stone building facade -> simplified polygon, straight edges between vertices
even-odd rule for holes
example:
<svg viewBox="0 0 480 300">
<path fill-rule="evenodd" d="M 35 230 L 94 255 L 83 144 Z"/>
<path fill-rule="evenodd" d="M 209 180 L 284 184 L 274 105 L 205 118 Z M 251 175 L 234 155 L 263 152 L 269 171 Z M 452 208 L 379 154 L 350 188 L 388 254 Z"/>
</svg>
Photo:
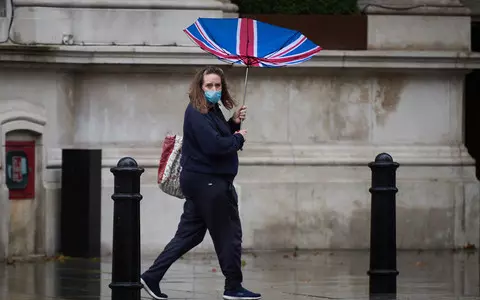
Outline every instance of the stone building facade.
<svg viewBox="0 0 480 300">
<path fill-rule="evenodd" d="M 457 0 L 371 0 L 358 2 L 368 16 L 368 49 L 364 51 L 338 51 L 326 49 L 308 62 L 287 69 L 251 70 L 248 94 L 249 116 L 244 126 L 250 131 L 245 148 L 240 154 L 241 166 L 236 182 L 244 231 L 243 245 L 247 249 L 365 249 L 369 248 L 370 172 L 367 165 L 379 152 L 387 151 L 400 165 L 397 176 L 399 192 L 397 196 L 397 246 L 402 249 L 445 249 L 480 243 L 480 184 L 475 175 L 475 162 L 464 145 L 464 80 L 467 73 L 480 66 L 480 54 L 472 52 L 470 32 L 473 6 Z M 15 6 L 13 23 L 11 1 L 6 1 L 5 15 L 0 19 L 0 54 L 0 122 L 3 158 L 6 141 L 36 141 L 35 199 L 9 201 L 3 159 L 1 164 L 0 225 L 0 256 L 58 253 L 60 231 L 61 148 L 99 148 L 103 149 L 101 231 L 102 255 L 111 254 L 113 215 L 113 177 L 109 170 L 122 156 L 133 156 L 146 170 L 142 176 L 141 229 L 142 252 L 146 254 L 158 253 L 175 232 L 183 202 L 161 193 L 155 181 L 163 136 L 169 132 L 181 132 L 187 89 L 194 72 L 205 64 L 224 64 L 194 46 L 181 31 L 199 17 L 235 17 L 236 7 L 227 1 L 201 0 L 180 1 L 160 0 L 13 0 Z M 234 96 L 241 99 L 244 69 L 225 66 Z M 196 251 L 213 251 L 212 243 L 208 236 Z M 412 9 L 397 9 L 410 5 Z"/>
</svg>

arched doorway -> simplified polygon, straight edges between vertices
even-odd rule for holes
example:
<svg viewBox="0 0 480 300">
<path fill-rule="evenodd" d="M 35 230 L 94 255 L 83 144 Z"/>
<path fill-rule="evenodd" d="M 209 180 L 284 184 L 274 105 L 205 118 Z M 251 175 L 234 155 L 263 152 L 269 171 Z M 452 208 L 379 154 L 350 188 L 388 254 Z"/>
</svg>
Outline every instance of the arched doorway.
<svg viewBox="0 0 480 300">
<path fill-rule="evenodd" d="M 21 256 L 27 256 L 45 253 L 46 243 L 46 227 L 47 221 L 44 197 L 43 178 L 44 163 L 43 136 L 46 123 L 46 113 L 43 107 L 29 102 L 18 100 L 7 100 L 0 102 L 0 139 L 2 143 L 0 150 L 2 165 L 2 173 L 0 177 L 0 260 L 10 257 Z"/>
</svg>

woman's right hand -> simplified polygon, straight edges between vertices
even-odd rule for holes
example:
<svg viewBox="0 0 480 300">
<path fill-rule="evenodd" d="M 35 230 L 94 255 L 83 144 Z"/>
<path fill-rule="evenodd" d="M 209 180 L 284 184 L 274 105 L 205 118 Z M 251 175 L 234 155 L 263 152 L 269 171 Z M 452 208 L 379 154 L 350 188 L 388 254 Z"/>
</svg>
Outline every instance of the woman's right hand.
<svg viewBox="0 0 480 300">
<path fill-rule="evenodd" d="M 247 130 L 240 130 L 235 132 L 236 133 L 238 133 L 242 135 L 245 141 L 246 139 Z"/>
</svg>

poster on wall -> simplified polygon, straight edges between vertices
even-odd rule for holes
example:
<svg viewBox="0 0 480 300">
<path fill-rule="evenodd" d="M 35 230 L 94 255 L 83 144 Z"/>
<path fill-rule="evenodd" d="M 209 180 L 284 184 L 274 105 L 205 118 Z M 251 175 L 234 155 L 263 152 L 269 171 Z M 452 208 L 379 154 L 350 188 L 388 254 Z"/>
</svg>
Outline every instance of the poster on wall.
<svg viewBox="0 0 480 300">
<path fill-rule="evenodd" d="M 6 169 L 7 187 L 11 190 L 21 190 L 26 188 L 28 183 L 28 175 L 27 158 L 27 154 L 23 151 L 7 151 L 6 165 Z"/>
</svg>

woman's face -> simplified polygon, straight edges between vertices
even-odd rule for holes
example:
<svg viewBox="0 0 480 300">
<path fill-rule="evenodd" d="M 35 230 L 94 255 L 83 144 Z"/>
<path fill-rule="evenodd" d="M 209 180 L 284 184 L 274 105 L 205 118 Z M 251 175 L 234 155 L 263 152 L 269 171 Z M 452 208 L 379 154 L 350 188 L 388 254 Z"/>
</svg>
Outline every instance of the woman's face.
<svg viewBox="0 0 480 300">
<path fill-rule="evenodd" d="M 221 91 L 222 86 L 221 83 L 221 79 L 219 75 L 215 74 L 208 74 L 203 76 L 203 83 L 202 87 L 203 91 Z"/>
</svg>

